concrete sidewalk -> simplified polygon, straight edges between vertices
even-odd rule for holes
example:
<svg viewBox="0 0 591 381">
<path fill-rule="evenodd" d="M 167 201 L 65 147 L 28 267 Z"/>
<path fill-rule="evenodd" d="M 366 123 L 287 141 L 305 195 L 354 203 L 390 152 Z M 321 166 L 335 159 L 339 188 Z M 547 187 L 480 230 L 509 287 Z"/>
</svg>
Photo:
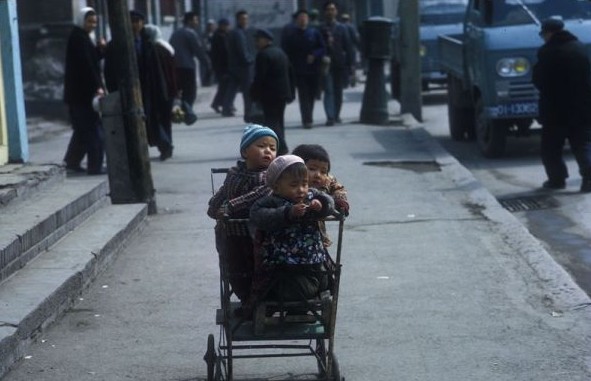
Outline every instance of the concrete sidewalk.
<svg viewBox="0 0 591 381">
<path fill-rule="evenodd" d="M 369 126 L 358 123 L 363 88 L 347 89 L 343 113 L 344 125 L 325 128 L 321 102 L 316 103 L 315 117 L 317 124 L 311 131 L 300 128 L 297 102 L 288 106 L 286 139 L 291 150 L 299 143 L 317 143 L 326 147 L 332 158 L 331 172 L 347 187 L 351 209 L 344 233 L 341 293 L 337 320 L 336 347 L 342 374 L 349 380 L 432 380 L 436 381 L 491 380 L 591 380 L 591 301 L 525 228 L 484 189 L 473 176 L 430 137 L 421 126 Z M 174 126 L 174 158 L 162 163 L 153 158 L 152 167 L 160 214 L 149 217 L 149 223 L 77 306 L 79 313 L 67 315 L 43 336 L 46 344 L 40 342 L 31 349 L 32 361 L 24 361 L 5 381 L 28 381 L 33 373 L 43 380 L 123 380 L 204 379 L 205 363 L 197 360 L 204 354 L 206 334 L 217 332 L 213 315 L 219 303 L 218 274 L 213 235 L 214 222 L 204 214 L 211 192 L 209 168 L 232 166 L 238 156 L 238 146 L 244 124 L 240 118 L 221 118 L 208 107 L 212 89 L 200 89 L 203 99 L 196 107 L 201 120 L 192 126 Z M 281 379 L 288 374 L 304 374 L 315 368 L 312 362 L 247 360 L 236 365 L 237 378 Z M 35 153 L 40 162 L 51 161 L 49 152 L 64 152 L 67 136 L 44 143 L 43 153 Z M 76 329 L 79 319 L 86 319 L 89 328 Z M 47 343 L 60 342 L 57 350 Z M 391 103 L 393 116 L 398 105 Z"/>
</svg>

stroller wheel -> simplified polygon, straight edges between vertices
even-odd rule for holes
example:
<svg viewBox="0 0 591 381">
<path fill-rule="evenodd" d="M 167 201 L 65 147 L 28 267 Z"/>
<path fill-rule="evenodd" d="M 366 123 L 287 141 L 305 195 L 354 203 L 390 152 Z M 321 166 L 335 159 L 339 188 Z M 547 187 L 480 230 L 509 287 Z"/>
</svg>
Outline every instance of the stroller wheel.
<svg viewBox="0 0 591 381">
<path fill-rule="evenodd" d="M 207 381 L 214 381 L 214 371 L 216 362 L 215 343 L 215 339 L 213 334 L 209 334 L 207 341 L 207 350 L 205 356 L 204 354 L 204 359 L 207 365 Z"/>
</svg>

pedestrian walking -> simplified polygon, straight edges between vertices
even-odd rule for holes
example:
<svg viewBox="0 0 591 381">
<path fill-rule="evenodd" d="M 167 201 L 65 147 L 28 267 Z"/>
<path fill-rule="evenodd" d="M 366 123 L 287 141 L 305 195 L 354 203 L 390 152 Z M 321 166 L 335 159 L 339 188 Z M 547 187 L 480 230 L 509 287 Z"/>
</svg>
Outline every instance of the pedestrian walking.
<svg viewBox="0 0 591 381">
<path fill-rule="evenodd" d="M 282 155 L 288 153 L 288 148 L 285 139 L 284 115 L 286 104 L 292 101 L 295 97 L 295 91 L 293 77 L 293 73 L 288 59 L 285 53 L 278 47 L 273 44 L 274 36 L 268 29 L 258 29 L 255 35 L 257 47 L 259 51 L 256 56 L 255 71 L 254 81 L 250 90 L 253 99 L 261 104 L 264 116 L 265 125 L 273 130 L 277 135 L 279 140 L 278 155 Z"/>
<path fill-rule="evenodd" d="M 206 53 L 211 63 L 211 43 L 213 35 L 217 27 L 217 25 L 214 19 L 207 20 L 204 32 L 202 34 L 198 31 L 197 31 L 205 48 Z M 200 72 L 201 85 L 205 87 L 212 86 L 214 82 L 214 73 L 212 65 L 205 66 L 200 64 L 199 68 Z"/>
<path fill-rule="evenodd" d="M 172 111 L 166 77 L 162 67 L 157 45 L 151 41 L 145 29 L 145 15 L 139 11 L 131 10 L 130 15 L 132 33 L 137 62 L 143 109 L 144 113 L 147 139 L 149 145 L 158 147 L 161 159 L 165 160 L 172 155 L 172 142 L 168 141 L 162 121 L 172 118 Z M 111 42 L 107 47 L 104 70 L 107 89 L 111 92 L 118 90 L 122 67 L 119 57 L 115 53 Z M 161 50 L 160 54 L 164 54 Z"/>
<path fill-rule="evenodd" d="M 236 25 L 231 31 L 228 37 L 228 64 L 230 78 L 228 88 L 223 105 L 222 116 L 234 116 L 233 106 L 236 95 L 238 91 L 242 92 L 244 104 L 244 119 L 246 123 L 250 122 L 252 106 L 252 102 L 249 91 L 253 80 L 254 72 L 255 50 L 253 42 L 248 29 L 249 21 L 249 16 L 246 11 L 241 10 L 236 13 L 235 18 Z"/>
<path fill-rule="evenodd" d="M 180 87 L 183 110 L 185 113 L 185 124 L 190 125 L 196 121 L 197 117 L 193 110 L 193 106 L 197 96 L 196 64 L 195 57 L 201 66 L 210 67 L 211 65 L 204 45 L 200 42 L 200 38 L 197 33 L 199 22 L 198 14 L 194 12 L 188 12 L 184 14 L 182 27 L 173 32 L 169 41 L 175 50 L 176 75 Z"/>
<path fill-rule="evenodd" d="M 537 53 L 538 60 L 533 69 L 533 82 L 540 92 L 539 105 L 539 120 L 542 125 L 541 150 L 542 161 L 548 178 L 543 184 L 544 189 L 565 189 L 568 172 L 562 156 L 565 141 L 568 140 L 572 151 L 576 159 L 582 179 L 581 192 L 591 192 L 591 66 L 586 47 L 571 33 L 564 29 L 564 23 L 558 19 L 552 18 L 543 21 L 540 33 L 544 43 Z"/>
<path fill-rule="evenodd" d="M 154 53 L 154 59 L 158 65 L 155 69 L 157 76 L 164 79 L 164 83 L 161 85 L 165 91 L 159 94 L 154 94 L 159 98 L 154 106 L 156 113 L 154 117 L 157 121 L 160 133 L 157 144 L 160 152 L 160 160 L 164 161 L 171 157 L 173 153 L 172 134 L 172 112 L 174 100 L 178 95 L 178 90 L 175 67 L 175 50 L 169 43 L 162 38 L 162 34 L 159 28 L 155 25 L 148 24 L 144 26 L 144 31 L 147 38 L 147 42 L 152 45 L 151 49 Z"/>
<path fill-rule="evenodd" d="M 280 41 L 280 46 L 285 52 L 286 50 L 286 45 L 287 41 L 291 35 L 296 29 L 297 27 L 296 23 L 297 17 L 300 11 L 298 10 L 292 14 L 290 21 L 282 27 L 281 33 L 280 36 L 281 40 Z"/>
<path fill-rule="evenodd" d="M 335 2 L 331 1 L 327 1 L 324 5 L 323 9 L 324 11 L 325 21 L 320 28 L 328 51 L 328 55 L 330 62 L 328 73 L 325 77 L 323 102 L 327 120 L 326 125 L 329 126 L 342 122 L 340 116 L 343 98 L 343 90 L 346 84 L 353 72 L 354 52 L 347 28 L 342 24 L 337 21 L 338 10 Z"/>
<path fill-rule="evenodd" d="M 326 53 L 325 45 L 320 32 L 316 29 L 309 26 L 309 16 L 307 10 L 298 10 L 296 14 L 295 28 L 284 40 L 285 51 L 288 56 L 294 71 L 295 83 L 297 90 L 302 124 L 304 128 L 311 128 L 313 124 L 313 113 L 316 96 L 319 86 L 319 82 L 321 71 L 321 62 Z"/>
<path fill-rule="evenodd" d="M 87 174 L 95 175 L 104 173 L 103 167 L 104 153 L 104 137 L 99 113 L 93 107 L 93 99 L 104 94 L 104 87 L 100 70 L 100 61 L 103 57 L 105 43 L 102 39 L 95 45 L 91 38 L 91 34 L 97 27 L 97 15 L 93 8 L 83 7 L 69 36 L 66 49 L 64 85 L 64 102 L 68 105 L 73 131 L 64 159 L 68 171 L 75 172 L 84 172 L 81 163 L 84 157 L 87 156 Z"/>
<path fill-rule="evenodd" d="M 211 59 L 212 65 L 217 81 L 217 90 L 211 105 L 215 112 L 221 113 L 230 80 L 229 76 L 228 59 L 228 48 L 229 20 L 225 18 L 221 18 L 218 22 L 218 25 L 212 37 L 211 46 Z"/>
<path fill-rule="evenodd" d="M 349 34 L 349 40 L 351 41 L 353 52 L 353 57 L 351 74 L 347 83 L 345 87 L 351 86 L 353 87 L 356 85 L 357 81 L 355 70 L 357 69 L 359 61 L 358 56 L 361 51 L 361 42 L 359 33 L 349 14 L 343 13 L 341 16 L 341 20 L 342 24 L 346 27 Z"/>
</svg>

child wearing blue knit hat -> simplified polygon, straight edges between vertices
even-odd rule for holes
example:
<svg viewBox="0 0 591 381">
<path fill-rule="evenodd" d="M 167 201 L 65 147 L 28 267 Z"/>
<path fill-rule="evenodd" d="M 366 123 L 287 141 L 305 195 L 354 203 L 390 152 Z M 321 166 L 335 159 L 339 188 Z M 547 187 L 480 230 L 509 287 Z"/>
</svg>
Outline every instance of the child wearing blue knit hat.
<svg viewBox="0 0 591 381">
<path fill-rule="evenodd" d="M 218 221 L 215 228 L 216 240 L 216 247 L 220 255 L 228 265 L 229 277 L 233 292 L 240 300 L 244 300 L 249 296 L 253 269 L 253 245 L 246 222 L 228 221 L 225 217 L 232 219 L 248 219 L 251 205 L 261 197 L 269 195 L 272 191 L 266 185 L 266 171 L 270 163 L 275 159 L 278 145 L 278 138 L 274 131 L 267 127 L 254 124 L 250 124 L 245 127 L 240 143 L 240 154 L 242 159 L 237 161 L 236 166 L 229 169 L 223 184 L 209 201 L 207 214 Z"/>
</svg>

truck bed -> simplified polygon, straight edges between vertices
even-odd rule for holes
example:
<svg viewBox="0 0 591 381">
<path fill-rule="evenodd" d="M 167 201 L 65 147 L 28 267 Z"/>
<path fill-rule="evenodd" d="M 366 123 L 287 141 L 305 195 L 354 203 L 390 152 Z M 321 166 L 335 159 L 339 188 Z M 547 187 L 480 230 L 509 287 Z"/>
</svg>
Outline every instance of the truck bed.
<svg viewBox="0 0 591 381">
<path fill-rule="evenodd" d="M 438 38 L 438 44 L 440 56 L 440 63 L 443 70 L 444 71 L 453 75 L 459 78 L 462 78 L 464 73 L 463 52 L 463 34 L 458 34 L 456 35 L 440 35 Z"/>
</svg>

